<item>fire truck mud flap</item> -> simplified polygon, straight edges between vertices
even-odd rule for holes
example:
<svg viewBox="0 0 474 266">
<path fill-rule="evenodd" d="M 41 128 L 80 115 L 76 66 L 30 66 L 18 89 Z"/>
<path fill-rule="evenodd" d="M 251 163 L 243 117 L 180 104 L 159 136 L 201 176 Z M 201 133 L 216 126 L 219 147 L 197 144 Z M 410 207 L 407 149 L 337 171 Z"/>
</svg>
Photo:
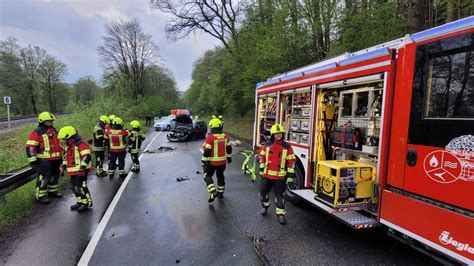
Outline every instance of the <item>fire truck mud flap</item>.
<svg viewBox="0 0 474 266">
<path fill-rule="evenodd" d="M 367 214 L 361 210 L 353 210 L 349 209 L 341 210 L 336 210 L 318 200 L 315 199 L 315 192 L 311 189 L 300 189 L 298 190 L 291 190 L 291 192 L 297 195 L 307 202 L 327 212 L 354 229 L 360 229 L 374 227 L 380 225 L 376 218 Z"/>
</svg>

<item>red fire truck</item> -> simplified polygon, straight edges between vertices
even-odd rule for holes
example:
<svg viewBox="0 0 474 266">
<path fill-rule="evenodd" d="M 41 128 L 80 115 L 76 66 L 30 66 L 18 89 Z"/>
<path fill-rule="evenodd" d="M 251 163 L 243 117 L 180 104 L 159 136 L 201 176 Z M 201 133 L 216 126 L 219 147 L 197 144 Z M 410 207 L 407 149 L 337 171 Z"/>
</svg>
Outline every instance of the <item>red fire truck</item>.
<svg viewBox="0 0 474 266">
<path fill-rule="evenodd" d="M 269 129 L 276 122 L 284 124 L 285 138 L 292 145 L 297 156 L 296 183 L 289 188 L 288 199 L 293 202 L 304 199 L 355 229 L 384 225 L 388 228 L 389 234 L 423 251 L 431 253 L 435 258 L 452 260 L 465 264 L 474 264 L 474 26 L 474 16 L 460 20 L 353 53 L 347 53 L 275 76 L 257 84 L 254 138 L 254 146 L 257 150 L 270 136 Z"/>
</svg>

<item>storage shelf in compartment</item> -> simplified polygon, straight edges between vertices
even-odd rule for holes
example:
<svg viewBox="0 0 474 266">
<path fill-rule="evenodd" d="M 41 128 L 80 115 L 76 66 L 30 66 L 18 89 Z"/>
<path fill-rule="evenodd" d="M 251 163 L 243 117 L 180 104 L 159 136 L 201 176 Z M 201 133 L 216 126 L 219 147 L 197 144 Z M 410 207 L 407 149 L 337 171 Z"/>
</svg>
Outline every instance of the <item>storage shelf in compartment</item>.
<svg viewBox="0 0 474 266">
<path fill-rule="evenodd" d="M 354 154 L 359 155 L 365 155 L 374 157 L 378 157 L 378 154 L 369 153 L 357 150 L 350 149 L 339 147 L 334 147 L 335 150 L 339 150 L 340 151 Z"/>
<path fill-rule="evenodd" d="M 276 116 L 265 116 L 264 119 L 265 119 L 268 120 L 266 119 L 275 120 L 276 118 Z"/>
<path fill-rule="evenodd" d="M 309 120 L 310 119 L 310 115 L 306 115 L 308 116 L 293 116 L 290 118 L 295 119 L 308 119 Z"/>
<path fill-rule="evenodd" d="M 309 134 L 309 128 L 308 130 L 300 129 L 291 129 L 290 132 L 299 133 Z"/>
<path fill-rule="evenodd" d="M 292 108 L 309 108 L 312 106 L 310 105 L 293 105 Z"/>
</svg>

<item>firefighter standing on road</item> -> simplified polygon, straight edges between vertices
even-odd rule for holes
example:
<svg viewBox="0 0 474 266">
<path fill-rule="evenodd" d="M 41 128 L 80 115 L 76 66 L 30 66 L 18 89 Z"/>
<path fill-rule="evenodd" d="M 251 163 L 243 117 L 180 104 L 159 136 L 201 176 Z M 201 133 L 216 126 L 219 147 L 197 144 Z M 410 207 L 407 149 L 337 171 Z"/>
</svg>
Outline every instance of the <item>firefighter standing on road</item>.
<svg viewBox="0 0 474 266">
<path fill-rule="evenodd" d="M 130 124 L 131 128 L 132 128 L 129 133 L 129 149 L 132 159 L 133 165 L 131 169 L 132 171 L 137 173 L 140 171 L 139 154 L 143 140 L 145 139 L 145 136 L 141 130 L 141 125 L 139 121 L 134 120 Z"/>
<path fill-rule="evenodd" d="M 92 206 L 92 198 L 87 186 L 87 179 L 88 173 L 91 167 L 91 162 L 92 158 L 90 149 L 88 144 L 83 141 L 72 126 L 66 126 L 60 129 L 58 136 L 62 143 L 65 152 L 62 171 L 65 167 L 71 179 L 71 186 L 76 198 L 76 204 L 71 206 L 71 210 L 76 210 L 79 212 L 85 211 Z"/>
<path fill-rule="evenodd" d="M 284 195 L 286 188 L 286 183 L 294 183 L 294 167 L 296 158 L 290 144 L 282 139 L 285 131 L 281 124 L 274 124 L 271 129 L 271 138 L 261 149 L 259 154 L 260 164 L 260 174 L 262 179 L 259 194 L 262 206 L 261 214 L 266 216 L 270 203 L 269 193 L 273 187 L 275 197 L 276 213 L 280 224 L 286 224 L 285 214 L 286 215 Z"/>
<path fill-rule="evenodd" d="M 106 170 L 105 172 L 103 168 L 103 164 L 105 157 L 105 150 L 108 144 L 105 138 L 105 126 L 110 122 L 108 117 L 105 115 L 100 116 L 97 126 L 95 124 L 93 135 L 93 149 L 95 157 L 96 174 L 99 178 L 107 175 Z"/>
<path fill-rule="evenodd" d="M 39 126 L 30 133 L 26 145 L 26 152 L 28 160 L 33 169 L 36 169 L 38 175 L 36 185 L 36 201 L 43 204 L 48 204 L 51 200 L 47 197 L 60 198 L 63 196 L 58 192 L 58 184 L 60 173 L 61 159 L 62 155 L 60 143 L 57 130 L 53 127 L 54 115 L 48 112 L 41 112 L 38 117 Z"/>
<path fill-rule="evenodd" d="M 123 119 L 116 117 L 115 118 L 110 129 L 106 131 L 106 138 L 109 142 L 109 162 L 108 173 L 110 178 L 114 177 L 117 161 L 118 160 L 119 175 L 122 179 L 126 176 L 125 169 L 126 148 L 127 142 L 127 138 L 129 134 L 128 130 L 123 129 Z"/>
<path fill-rule="evenodd" d="M 202 160 L 206 183 L 209 196 L 208 201 L 212 203 L 216 197 L 223 198 L 225 187 L 225 181 L 224 172 L 227 163 L 231 163 L 232 159 L 231 158 L 232 148 L 230 144 L 228 135 L 222 133 L 222 123 L 218 118 L 214 118 L 210 121 L 209 125 L 211 132 L 206 138 L 205 142 L 203 145 L 203 155 Z M 217 181 L 217 191 L 212 178 L 216 171 Z"/>
</svg>

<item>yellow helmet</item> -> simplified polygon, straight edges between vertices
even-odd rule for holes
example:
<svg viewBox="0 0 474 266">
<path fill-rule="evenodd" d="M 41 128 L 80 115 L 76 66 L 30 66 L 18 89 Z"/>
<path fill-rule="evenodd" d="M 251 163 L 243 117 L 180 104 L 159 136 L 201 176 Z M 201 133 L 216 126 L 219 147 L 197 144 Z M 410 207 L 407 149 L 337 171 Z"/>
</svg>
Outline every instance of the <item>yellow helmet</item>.
<svg viewBox="0 0 474 266">
<path fill-rule="evenodd" d="M 47 112 L 43 112 L 38 115 L 38 122 L 41 123 L 45 122 L 46 121 L 53 121 L 55 120 L 55 116 L 51 113 Z"/>
<path fill-rule="evenodd" d="M 110 122 L 110 121 L 109 117 L 105 115 L 101 115 L 99 119 L 99 121 L 104 122 L 102 123 L 109 124 Z"/>
<path fill-rule="evenodd" d="M 221 115 L 220 115 L 217 117 L 221 120 L 223 120 L 223 116 Z"/>
<path fill-rule="evenodd" d="M 113 124 L 122 125 L 123 127 L 123 120 L 121 118 L 117 117 L 115 117 L 112 122 Z"/>
<path fill-rule="evenodd" d="M 215 119 L 217 117 L 214 115 L 212 115 L 212 119 Z"/>
<path fill-rule="evenodd" d="M 117 117 L 114 115 L 109 115 L 109 117 L 108 117 L 110 122 L 108 123 L 113 122 L 113 120 Z"/>
<path fill-rule="evenodd" d="M 209 123 L 209 127 L 212 129 L 213 128 L 217 128 L 222 126 L 222 124 L 221 120 L 217 119 L 218 118 L 215 118 L 211 119 Z"/>
<path fill-rule="evenodd" d="M 140 128 L 141 125 L 139 121 L 135 120 L 131 122 L 130 121 L 130 126 L 133 128 Z"/>
<path fill-rule="evenodd" d="M 284 133 L 285 131 L 282 125 L 277 123 L 272 126 L 270 131 L 271 135 L 279 133 Z"/>
<path fill-rule="evenodd" d="M 70 138 L 77 133 L 75 129 L 71 126 L 66 126 L 61 128 L 58 134 L 58 138 L 61 140 L 66 140 Z"/>
</svg>

